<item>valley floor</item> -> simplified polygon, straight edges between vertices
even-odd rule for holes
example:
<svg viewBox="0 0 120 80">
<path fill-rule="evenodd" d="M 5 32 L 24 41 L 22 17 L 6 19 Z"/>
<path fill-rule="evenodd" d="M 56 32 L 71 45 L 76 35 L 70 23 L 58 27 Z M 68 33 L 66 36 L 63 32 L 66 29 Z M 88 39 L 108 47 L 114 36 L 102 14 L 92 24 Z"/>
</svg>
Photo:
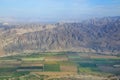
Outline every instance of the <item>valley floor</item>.
<svg viewBox="0 0 120 80">
<path fill-rule="evenodd" d="M 119 80 L 120 72 L 120 58 L 119 56 L 107 55 L 103 55 L 95 53 L 90 53 L 72 52 L 49 52 L 45 53 L 28 53 L 3 57 L 0 58 L 0 80 Z"/>
</svg>

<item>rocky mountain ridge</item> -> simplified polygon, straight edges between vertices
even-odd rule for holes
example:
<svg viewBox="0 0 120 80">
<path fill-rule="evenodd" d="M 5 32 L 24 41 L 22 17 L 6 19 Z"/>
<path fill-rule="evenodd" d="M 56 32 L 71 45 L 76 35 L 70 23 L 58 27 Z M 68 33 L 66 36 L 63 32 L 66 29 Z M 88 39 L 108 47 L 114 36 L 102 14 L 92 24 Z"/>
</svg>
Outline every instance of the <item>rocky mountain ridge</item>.
<svg viewBox="0 0 120 80">
<path fill-rule="evenodd" d="M 3 54 L 3 52 L 6 54 L 20 53 L 29 52 L 47 52 L 51 51 L 55 52 L 64 51 L 86 52 L 96 52 L 112 54 L 120 54 L 120 17 L 118 16 L 114 17 L 112 17 L 96 18 L 87 20 L 77 23 L 65 23 L 49 24 L 45 25 L 35 24 L 26 24 L 6 25 L 0 24 L 0 48 L 1 52 L 0 54 Z"/>
</svg>

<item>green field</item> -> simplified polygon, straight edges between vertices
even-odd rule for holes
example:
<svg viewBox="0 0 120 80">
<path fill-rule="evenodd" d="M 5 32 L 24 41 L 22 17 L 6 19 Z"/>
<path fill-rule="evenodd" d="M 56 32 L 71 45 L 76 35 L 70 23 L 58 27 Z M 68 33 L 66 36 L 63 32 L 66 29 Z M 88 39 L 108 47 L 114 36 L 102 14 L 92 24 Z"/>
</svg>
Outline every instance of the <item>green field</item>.
<svg viewBox="0 0 120 80">
<path fill-rule="evenodd" d="M 44 60 L 44 57 L 39 57 L 35 58 L 22 58 L 22 61 L 39 61 L 40 59 L 40 61 Z"/>
<path fill-rule="evenodd" d="M 50 72 L 48 71 L 55 72 L 53 71 L 58 72 L 60 71 L 60 65 L 58 64 L 45 64 L 44 67 L 44 71 L 47 71 Z"/>
</svg>

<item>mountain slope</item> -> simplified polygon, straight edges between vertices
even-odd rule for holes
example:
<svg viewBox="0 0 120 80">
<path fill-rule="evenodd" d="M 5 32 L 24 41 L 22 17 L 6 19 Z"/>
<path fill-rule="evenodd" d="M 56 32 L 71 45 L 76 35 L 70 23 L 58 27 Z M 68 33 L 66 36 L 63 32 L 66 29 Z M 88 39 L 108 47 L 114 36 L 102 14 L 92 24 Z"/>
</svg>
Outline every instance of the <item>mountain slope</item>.
<svg viewBox="0 0 120 80">
<path fill-rule="evenodd" d="M 119 54 L 120 52 L 120 17 L 118 16 L 116 17 L 112 17 L 96 18 L 88 20 L 83 21 L 79 23 L 65 23 L 49 24 L 45 25 L 35 24 L 25 24 L 13 25 L 9 26 L 9 25 L 2 27 L 3 25 L 0 26 L 1 38 L 2 43 L 1 44 L 3 45 L 2 48 L 6 53 L 13 53 L 32 52 L 36 52 L 55 51 L 70 51 L 89 52 L 98 52 L 107 53 L 109 52 L 115 54 Z"/>
</svg>

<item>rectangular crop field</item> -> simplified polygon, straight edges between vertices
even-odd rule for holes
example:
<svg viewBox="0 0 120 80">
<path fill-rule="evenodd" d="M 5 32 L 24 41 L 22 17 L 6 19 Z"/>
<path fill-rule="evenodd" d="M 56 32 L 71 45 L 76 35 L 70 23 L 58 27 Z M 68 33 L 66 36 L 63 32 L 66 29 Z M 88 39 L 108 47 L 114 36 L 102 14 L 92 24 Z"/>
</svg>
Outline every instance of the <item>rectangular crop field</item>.
<svg viewBox="0 0 120 80">
<path fill-rule="evenodd" d="M 50 57 L 45 57 L 45 61 L 67 61 L 69 59 L 65 56 L 48 56 Z"/>
<path fill-rule="evenodd" d="M 49 72 L 50 71 L 55 72 L 59 72 L 60 70 L 60 65 L 58 64 L 45 64 L 44 67 L 44 71 L 48 71 Z"/>
<path fill-rule="evenodd" d="M 61 65 L 60 68 L 61 71 L 64 72 L 77 72 L 77 66 L 71 65 Z"/>
</svg>

